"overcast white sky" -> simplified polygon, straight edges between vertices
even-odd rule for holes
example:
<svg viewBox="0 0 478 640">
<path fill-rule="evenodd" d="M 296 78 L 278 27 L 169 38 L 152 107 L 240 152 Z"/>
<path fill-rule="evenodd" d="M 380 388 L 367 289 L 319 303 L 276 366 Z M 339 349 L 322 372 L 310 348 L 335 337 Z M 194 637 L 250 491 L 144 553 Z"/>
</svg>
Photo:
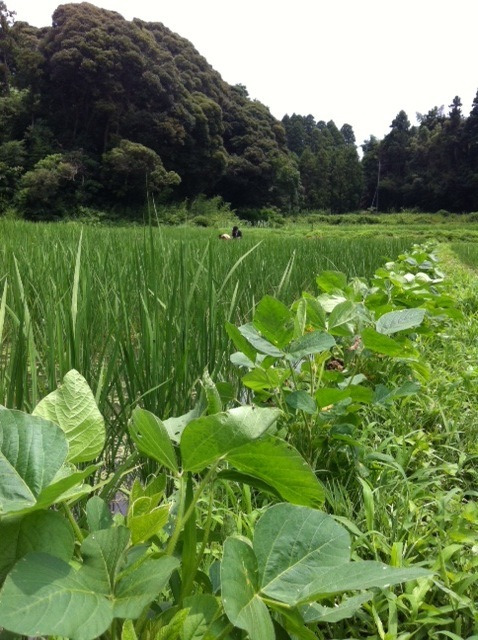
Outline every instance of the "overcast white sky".
<svg viewBox="0 0 478 640">
<path fill-rule="evenodd" d="M 227 82 L 245 84 L 251 97 L 262 101 L 279 120 L 287 113 L 311 114 L 318 120 L 334 120 L 339 127 L 346 122 L 353 126 L 359 145 L 372 134 L 380 138 L 386 134 L 395 115 L 404 108 L 413 124 L 417 111 L 425 113 L 434 106 L 449 105 L 456 94 L 462 98 L 464 115 L 468 115 L 478 87 L 478 48 L 477 44 L 478 0 L 289 0 L 105 0 L 96 0 L 93 4 L 120 12 L 127 20 L 136 17 L 150 21 L 159 21 L 189 40 Z M 51 25 L 51 14 L 60 3 L 53 0 L 5 0 L 8 8 L 17 11 L 17 20 L 24 20 L 35 26 Z"/>
</svg>

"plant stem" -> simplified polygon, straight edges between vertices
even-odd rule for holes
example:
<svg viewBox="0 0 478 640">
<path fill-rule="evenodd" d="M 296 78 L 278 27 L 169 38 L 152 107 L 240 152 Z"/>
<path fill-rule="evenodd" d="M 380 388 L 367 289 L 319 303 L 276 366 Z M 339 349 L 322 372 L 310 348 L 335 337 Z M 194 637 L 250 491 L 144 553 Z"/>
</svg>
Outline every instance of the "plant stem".
<svg viewBox="0 0 478 640">
<path fill-rule="evenodd" d="M 215 462 L 200 483 L 186 512 L 183 518 L 183 524 L 185 524 L 191 516 L 200 497 L 205 488 L 210 481 L 212 477 L 215 473 L 219 461 Z"/>
<path fill-rule="evenodd" d="M 80 528 L 77 523 L 69 507 L 66 503 L 61 504 L 71 525 L 77 539 L 80 544 L 83 542 L 84 538 Z"/>
<path fill-rule="evenodd" d="M 184 523 L 183 516 L 186 488 L 186 484 L 182 473 L 179 477 L 178 500 L 178 513 L 177 513 L 175 526 L 171 537 L 168 543 L 166 551 L 166 555 L 173 555 L 180 533 Z"/>
</svg>

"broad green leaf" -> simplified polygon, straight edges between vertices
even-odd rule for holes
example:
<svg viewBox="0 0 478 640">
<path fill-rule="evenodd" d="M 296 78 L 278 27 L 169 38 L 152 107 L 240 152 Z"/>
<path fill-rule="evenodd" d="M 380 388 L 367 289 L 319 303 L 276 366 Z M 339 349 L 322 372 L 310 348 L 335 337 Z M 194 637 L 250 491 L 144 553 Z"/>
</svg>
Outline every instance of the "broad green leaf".
<svg viewBox="0 0 478 640">
<path fill-rule="evenodd" d="M 165 611 L 153 620 L 145 625 L 145 630 L 144 635 L 148 638 L 154 638 L 154 640 L 180 640 L 180 636 L 183 626 L 188 614 L 188 610 L 183 608 L 179 609 L 176 607 L 171 607 Z"/>
<path fill-rule="evenodd" d="M 272 343 L 261 336 L 253 324 L 249 323 L 241 326 L 238 329 L 241 334 L 256 351 L 274 357 L 283 357 L 283 351 L 272 344 Z M 245 354 L 250 357 L 248 353 Z"/>
<path fill-rule="evenodd" d="M 55 503 L 69 500 L 73 500 L 94 490 L 94 488 L 83 484 L 84 480 L 98 469 L 100 465 L 91 465 L 80 471 L 72 470 L 71 465 L 65 465 L 59 470 L 52 483 L 43 490 L 38 498 L 35 508 L 46 508 Z"/>
<path fill-rule="evenodd" d="M 193 472 L 201 471 L 209 464 L 216 461 L 234 449 L 261 436 L 275 423 L 279 415 L 279 411 L 275 409 L 242 406 L 223 413 L 200 418 L 189 423 L 183 432 L 180 445 L 184 469 Z"/>
<path fill-rule="evenodd" d="M 91 640 L 102 634 L 110 625 L 114 617 L 127 618 L 137 618 L 166 585 L 172 572 L 179 564 L 178 560 L 168 557 L 147 560 L 134 569 L 119 573 L 126 560 L 125 552 L 129 541 L 129 531 L 124 527 L 114 527 L 91 533 L 80 546 L 84 565 L 77 571 L 60 559 L 41 553 L 30 553 L 18 562 L 7 578 L 0 594 L 0 626 L 17 633 L 36 637 L 40 635 L 56 635 L 68 637 L 74 640 Z"/>
<path fill-rule="evenodd" d="M 294 640 L 317 640 L 316 634 L 306 627 L 303 619 L 298 609 L 290 607 L 281 603 L 276 603 L 268 602 L 269 607 L 281 615 L 281 624 L 287 631 Z"/>
<path fill-rule="evenodd" d="M 197 406 L 187 413 L 178 417 L 172 417 L 164 421 L 163 424 L 167 431 L 171 440 L 177 444 L 179 444 L 182 434 L 182 433 L 189 422 L 198 418 L 201 416 L 202 412 Z"/>
<path fill-rule="evenodd" d="M 37 511 L 24 516 L 0 521 L 0 584 L 2 583 L 7 573 L 18 560 L 30 552 L 44 552 L 67 561 L 72 558 L 74 547 L 74 536 L 69 522 L 58 513 L 53 511 Z"/>
<path fill-rule="evenodd" d="M 178 470 L 176 455 L 170 438 L 167 429 L 160 419 L 150 412 L 142 409 L 136 408 L 133 412 L 129 430 L 133 441 L 142 453 L 158 462 L 174 472 Z"/>
<path fill-rule="evenodd" d="M 85 379 L 75 370 L 71 370 L 64 376 L 62 385 L 43 399 L 36 407 L 32 414 L 50 420 L 59 426 L 65 433 L 69 444 L 68 460 L 74 463 L 91 461 L 101 453 L 105 440 L 105 431 L 104 420 L 98 409 L 92 392 Z"/>
<path fill-rule="evenodd" d="M 250 369 L 254 367 L 254 362 L 249 359 L 244 353 L 240 352 L 236 352 L 230 355 L 230 361 L 234 366 L 239 367 L 244 367 Z"/>
<path fill-rule="evenodd" d="M 121 569 L 125 561 L 125 552 L 130 540 L 130 532 L 126 527 L 122 526 L 99 530 L 94 532 L 84 539 L 81 545 L 81 554 L 83 558 L 83 564 L 82 571 L 88 575 L 91 583 L 96 582 L 97 591 L 106 595 L 113 593 L 116 576 Z"/>
<path fill-rule="evenodd" d="M 351 590 L 385 586 L 429 575 L 427 571 L 420 569 L 396 569 L 378 562 L 368 561 L 350 562 L 350 540 L 347 531 L 330 516 L 320 511 L 288 504 L 280 504 L 269 508 L 256 525 L 253 547 L 257 558 L 262 594 L 291 606 L 316 600 L 321 596 Z"/>
<path fill-rule="evenodd" d="M 365 592 L 359 595 L 345 599 L 341 602 L 333 607 L 327 607 L 314 603 L 309 604 L 301 607 L 301 612 L 305 622 L 308 624 L 312 624 L 320 622 L 334 623 L 352 617 L 360 609 L 362 604 L 372 599 L 373 594 Z"/>
<path fill-rule="evenodd" d="M 257 523 L 254 536 L 254 549 L 258 562 L 261 588 L 264 593 L 282 602 L 295 605 L 300 601 L 297 596 L 303 586 L 313 579 L 317 570 L 323 567 L 336 567 L 349 561 L 351 544 L 348 532 L 330 516 L 322 512 L 308 508 L 283 503 L 269 508 Z"/>
<path fill-rule="evenodd" d="M 138 640 L 138 637 L 136 633 L 133 620 L 129 619 L 124 622 L 122 627 L 121 636 L 121 640 Z"/>
<path fill-rule="evenodd" d="M 310 396 L 310 394 L 305 391 L 301 390 L 290 393 L 286 397 L 286 403 L 291 407 L 296 410 L 303 411 L 308 414 L 314 414 L 317 410 L 317 406 L 314 398 Z"/>
<path fill-rule="evenodd" d="M 378 384 L 374 391 L 373 401 L 377 403 L 381 403 L 385 404 L 390 403 L 396 398 L 406 397 L 418 393 L 421 387 L 418 383 L 412 382 L 407 382 L 397 388 L 390 389 L 381 384 Z"/>
<path fill-rule="evenodd" d="M 188 611 L 188 615 L 184 622 L 182 631 L 180 636 L 181 640 L 201 640 L 217 638 L 226 628 L 228 624 L 226 619 L 222 614 L 222 608 L 219 600 L 213 596 L 208 594 L 198 594 L 184 599 L 183 605 Z"/>
<path fill-rule="evenodd" d="M 324 309 L 318 301 L 314 297 L 307 293 L 303 293 L 302 298 L 306 303 L 306 307 L 307 311 L 306 316 L 307 323 L 316 329 L 326 330 L 326 317 Z"/>
<path fill-rule="evenodd" d="M 225 326 L 227 334 L 234 344 L 237 350 L 244 355 L 247 359 L 253 363 L 255 362 L 257 353 L 256 349 L 252 346 L 250 342 L 244 337 L 236 326 L 228 322 L 226 322 Z"/>
<path fill-rule="evenodd" d="M 163 506 L 154 508 L 146 513 L 138 514 L 134 513 L 128 517 L 128 527 L 131 532 L 132 544 L 137 544 L 148 540 L 164 528 L 168 521 L 170 505 Z"/>
<path fill-rule="evenodd" d="M 318 331 L 313 331 L 315 332 L 307 333 L 297 340 L 293 341 L 290 345 L 287 354 L 290 358 L 297 359 L 327 351 L 335 346 L 336 343 L 334 338 L 330 335 L 324 332 Z"/>
<path fill-rule="evenodd" d="M 270 436 L 244 445 L 228 453 L 226 457 L 227 461 L 239 471 L 258 478 L 277 491 L 284 499 L 296 504 L 314 507 L 320 506 L 324 500 L 324 492 L 322 486 L 309 466 L 296 450 L 282 439 Z"/>
<path fill-rule="evenodd" d="M 132 571 L 128 571 L 120 577 L 117 583 L 114 596 L 114 616 L 121 618 L 136 618 L 140 616 L 147 605 L 158 597 L 159 593 L 165 588 L 173 571 L 178 568 L 179 562 L 175 557 L 164 556 L 158 559 L 149 559 Z"/>
<path fill-rule="evenodd" d="M 249 474 L 243 473 L 232 468 L 221 470 L 218 474 L 217 478 L 222 478 L 241 484 L 239 485 L 246 484 L 255 488 L 263 492 L 268 493 L 281 500 L 281 494 L 274 488 L 261 479 Z"/>
<path fill-rule="evenodd" d="M 108 506 L 105 501 L 98 496 L 94 496 L 89 499 L 86 505 L 86 513 L 89 531 L 91 532 L 104 529 L 108 529 L 112 526 L 113 522 L 112 516 Z"/>
<path fill-rule="evenodd" d="M 253 324 L 267 340 L 277 347 L 282 348 L 289 343 L 293 336 L 293 332 L 294 326 L 293 317 L 288 307 L 274 297 L 266 295 L 261 300 L 254 311 Z"/>
<path fill-rule="evenodd" d="M 333 387 L 323 387 L 318 389 L 315 395 L 315 398 L 320 408 L 328 407 L 337 403 L 349 397 L 348 389 L 340 389 Z"/>
<path fill-rule="evenodd" d="M 357 561 L 334 567 L 323 567 L 318 569 L 313 579 L 299 590 L 295 603 L 303 603 L 317 600 L 320 595 L 338 593 L 353 590 L 361 590 L 373 588 L 384 588 L 404 582 L 430 576 L 432 572 L 419 568 L 396 568 L 374 561 Z"/>
<path fill-rule="evenodd" d="M 364 404 L 370 404 L 373 399 L 373 389 L 359 385 L 351 384 L 344 389 L 348 392 L 349 397 L 355 402 L 358 402 Z"/>
<path fill-rule="evenodd" d="M 77 640 L 92 640 L 104 633 L 111 623 L 113 615 L 113 603 L 102 594 L 97 592 L 95 583 L 91 584 L 86 573 L 80 571 L 76 571 L 61 559 L 42 553 L 31 553 L 17 563 L 7 578 L 0 594 L 0 626 L 22 635 L 32 637 L 57 635 Z"/>
<path fill-rule="evenodd" d="M 347 283 L 347 279 L 345 274 L 341 272 L 335 271 L 323 271 L 317 276 L 316 281 L 318 288 L 327 293 L 331 293 L 336 290 L 342 290 L 346 287 Z"/>
<path fill-rule="evenodd" d="M 222 401 L 218 391 L 207 369 L 203 373 L 202 377 L 201 382 L 206 399 L 207 405 L 207 414 L 211 415 L 222 411 Z"/>
<path fill-rule="evenodd" d="M 410 309 L 405 309 L 394 311 L 392 311 L 381 316 L 376 323 L 376 331 L 381 334 L 390 335 L 399 331 L 405 330 L 417 327 L 422 323 L 425 315 L 425 309 L 419 308 L 414 308 Z"/>
<path fill-rule="evenodd" d="M 67 457 L 68 447 L 64 434 L 58 426 L 47 420 L 17 411 L 0 409 L 0 513 L 18 512 L 33 507 L 42 491 L 51 482 Z"/>
<path fill-rule="evenodd" d="M 242 380 L 243 384 L 254 391 L 267 391 L 275 388 L 281 386 L 282 383 L 291 373 L 282 369 L 270 368 L 266 369 L 256 368 L 243 375 Z"/>
<path fill-rule="evenodd" d="M 248 540 L 237 538 L 228 538 L 224 544 L 223 558 L 221 564 L 221 596 L 225 612 L 232 624 L 248 633 L 250 640 L 275 640 L 275 634 L 271 618 L 266 606 L 262 601 L 259 595 L 260 589 L 258 579 L 257 560 Z"/>
<path fill-rule="evenodd" d="M 383 334 L 381 334 L 371 328 L 365 328 L 361 335 L 364 347 L 374 352 L 393 357 L 403 358 L 416 357 L 416 353 L 411 346 L 410 342 L 399 342 Z"/>
<path fill-rule="evenodd" d="M 350 301 L 344 301 L 333 308 L 328 319 L 328 330 L 331 334 L 339 336 L 346 336 L 353 335 L 354 331 L 353 321 L 355 321 L 357 317 L 356 305 Z"/>
<path fill-rule="evenodd" d="M 346 299 L 343 295 L 335 294 L 323 294 L 317 297 L 317 301 L 322 307 L 326 313 L 331 313 L 336 306 L 346 301 Z"/>
</svg>

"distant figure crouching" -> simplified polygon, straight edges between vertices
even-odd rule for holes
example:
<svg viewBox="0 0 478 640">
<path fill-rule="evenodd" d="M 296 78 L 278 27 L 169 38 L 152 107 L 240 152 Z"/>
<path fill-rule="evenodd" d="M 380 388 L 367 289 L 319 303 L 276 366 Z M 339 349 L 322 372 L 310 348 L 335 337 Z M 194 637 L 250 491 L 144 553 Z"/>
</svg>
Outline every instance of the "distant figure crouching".
<svg viewBox="0 0 478 640">
<path fill-rule="evenodd" d="M 225 233 L 219 235 L 219 239 L 224 240 L 231 240 L 231 236 L 229 234 Z"/>
<path fill-rule="evenodd" d="M 234 226 L 232 230 L 232 238 L 235 239 L 242 239 L 242 233 L 240 229 L 236 226 Z"/>
</svg>

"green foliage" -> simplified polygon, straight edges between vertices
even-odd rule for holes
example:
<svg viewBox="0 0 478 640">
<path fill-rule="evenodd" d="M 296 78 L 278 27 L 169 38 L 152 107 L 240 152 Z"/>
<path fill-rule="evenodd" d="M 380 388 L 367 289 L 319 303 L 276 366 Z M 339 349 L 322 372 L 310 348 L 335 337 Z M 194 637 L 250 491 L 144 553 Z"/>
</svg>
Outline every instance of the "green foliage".
<svg viewBox="0 0 478 640">
<path fill-rule="evenodd" d="M 138 291 L 128 281 L 128 255 L 137 230 L 85 230 L 79 243 L 77 225 L 58 226 L 55 238 L 50 226 L 3 223 L 4 235 L 13 245 L 15 228 L 30 236 L 28 262 L 17 244 L 17 263 L 0 300 L 0 336 L 8 357 L 2 360 L 4 405 L 48 406 L 48 420 L 9 409 L 0 412 L 0 448 L 9 481 L 3 486 L 12 510 L 0 512 L 0 581 L 0 621 L 18 633 L 94 637 L 102 628 L 109 637 L 229 638 L 270 634 L 278 638 L 396 638 L 471 637 L 476 631 L 475 581 L 476 507 L 474 498 L 476 441 L 475 382 L 477 289 L 474 273 L 447 262 L 447 278 L 434 250 L 419 245 L 361 279 L 339 271 L 353 260 L 363 276 L 374 246 L 382 255 L 398 245 L 337 242 L 331 254 L 328 242 L 278 240 L 279 257 L 286 247 L 298 251 L 294 267 L 273 271 L 274 244 L 270 238 L 246 256 L 253 244 L 206 242 L 191 257 L 192 283 L 202 281 L 213 265 L 234 261 L 213 277 L 237 298 L 253 292 L 238 316 L 229 313 L 227 331 L 241 353 L 233 357 L 250 385 L 244 389 L 204 374 L 194 393 L 176 392 L 152 399 L 155 386 L 181 364 L 176 359 L 162 372 L 153 367 L 166 358 L 127 350 L 134 336 L 136 309 L 125 289 L 133 289 L 146 316 L 142 331 L 151 350 L 159 334 L 153 333 L 153 305 L 164 314 L 171 299 L 155 288 L 158 256 L 163 256 L 162 273 L 166 277 L 167 248 L 175 242 L 192 252 L 193 240 L 174 230 L 154 230 L 139 248 L 155 268 L 150 272 L 136 255 L 146 286 Z M 75 444 L 75 424 L 85 424 L 93 444 L 100 424 L 89 390 L 73 371 L 55 392 L 55 367 L 42 353 L 46 341 L 49 358 L 85 365 L 109 424 L 106 449 L 97 463 L 78 471 L 67 461 Z M 112 309 L 117 317 L 124 308 L 127 331 L 108 329 L 122 346 L 131 377 L 114 376 L 112 368 L 120 364 L 119 353 L 94 350 L 86 338 L 101 333 L 101 316 L 96 314 L 92 334 L 85 334 L 85 314 L 101 305 L 93 300 L 96 258 L 107 281 L 101 299 L 123 301 Z M 301 278 L 291 288 L 303 246 L 308 283 L 313 256 L 326 256 L 316 281 L 316 294 L 304 293 L 291 305 Z M 106 235 L 119 241 L 107 255 L 121 255 L 121 269 L 108 281 L 109 263 L 99 249 Z M 260 295 L 246 275 L 266 274 L 265 263 L 274 275 Z M 164 410 L 165 420 L 155 414 L 184 393 L 184 413 Z M 55 248 L 44 271 L 33 249 L 43 252 L 47 240 Z M 183 316 L 191 322 L 204 295 L 192 285 L 194 312 Z M 151 410 L 135 409 L 126 434 L 116 427 L 138 404 Z M 142 358 L 151 369 L 135 379 L 134 358 Z M 42 282 L 62 293 L 53 306 Z M 63 326 L 72 332 L 63 340 L 51 328 Z M 232 303 L 218 296 L 218 287 L 210 295 L 230 310 Z M 197 373 L 199 365 L 190 352 L 186 365 Z M 25 479 L 33 498 L 16 491 Z M 194 329 L 194 354 L 200 349 L 201 333 Z M 38 403 L 48 377 L 51 395 Z M 463 255 L 473 264 L 473 248 L 462 246 Z M 308 437 L 314 439 L 314 456 L 307 447 Z M 110 285 L 115 280 L 124 286 L 120 292 Z M 401 588 L 385 586 L 408 580 Z M 164 252 L 153 253 L 150 241 Z M 376 352 L 366 347 L 373 337 Z M 203 261 L 206 254 L 222 260 Z M 78 584 L 86 598 L 79 602 Z"/>
<path fill-rule="evenodd" d="M 166 171 L 160 157 L 151 149 L 140 144 L 126 140 L 121 140 L 118 146 L 104 154 L 102 160 L 104 175 L 104 180 L 108 188 L 116 198 L 124 200 L 128 203 L 140 203 L 144 201 L 147 193 L 156 194 L 166 188 L 178 185 L 181 179 L 177 173 L 170 171 Z"/>
<path fill-rule="evenodd" d="M 310 467 L 296 455 L 294 465 L 282 464 L 280 451 L 291 453 L 292 449 L 276 436 L 273 444 L 280 458 L 267 450 L 278 414 L 275 409 L 246 406 L 218 413 L 222 406 L 202 401 L 203 415 L 188 422 L 178 440 L 170 439 L 166 425 L 153 414 L 137 409 L 129 431 L 143 454 L 165 465 L 170 475 L 169 484 L 160 473 L 143 487 L 137 479 L 124 490 L 129 496 L 127 515 L 112 518 L 107 504 L 97 495 L 76 507 L 77 521 L 70 508 L 80 495 L 57 496 L 50 502 L 64 501 L 65 517 L 41 503 L 42 489 L 51 482 L 76 442 L 52 422 L 20 412 L 0 411 L 2 453 L 7 481 L 0 515 L 1 553 L 0 625 L 6 630 L 21 635 L 63 636 L 78 640 L 93 640 L 106 632 L 116 638 L 119 620 L 124 620 L 123 632 L 128 638 L 160 633 L 159 637 L 204 638 L 208 630 L 225 638 L 236 628 L 246 630 L 250 638 L 275 638 L 275 625 L 280 625 L 291 639 L 299 629 L 313 638 L 306 626 L 313 616 L 301 606 L 336 593 L 413 581 L 431 574 L 420 568 L 393 568 L 377 562 L 350 560 L 350 538 L 345 528 L 330 516 L 308 506 L 280 503 L 266 507 L 256 524 L 253 537 L 221 536 L 212 547 L 213 500 L 216 483 L 233 482 L 218 474 L 218 466 L 238 466 L 246 459 L 247 474 L 270 484 L 292 503 L 308 495 L 313 503 L 321 503 L 321 490 Z M 61 408 L 61 423 L 82 422 L 75 408 L 85 402 L 84 384 L 70 387 L 68 401 L 62 406 L 58 393 L 49 403 Z M 25 500 L 10 480 L 16 472 L 40 497 L 33 512 L 17 513 Z M 206 550 L 220 556 L 220 594 L 205 573 Z M 205 395 L 220 397 L 208 375 L 204 378 Z M 199 519 L 199 502 L 210 497 L 205 523 Z M 343 611 L 343 616 L 352 615 L 370 595 Z M 200 447 L 209 447 L 212 455 L 201 454 Z M 65 383 L 78 376 L 70 371 Z M 193 479 L 191 470 L 205 473 Z M 282 474 L 281 484 L 273 483 Z"/>
<path fill-rule="evenodd" d="M 399 398 L 415 392 L 419 387 L 407 386 L 410 377 L 421 380 L 426 364 L 421 361 L 419 348 L 433 333 L 433 326 L 447 317 L 459 317 L 451 298 L 441 291 L 442 274 L 436 264 L 437 256 L 416 245 L 410 253 L 401 255 L 396 263 L 387 263 L 386 268 L 379 269 L 370 283 L 357 279 L 348 282 L 344 273 L 324 270 L 316 279 L 320 294 L 316 297 L 306 293 L 289 308 L 275 298 L 266 295 L 256 307 L 252 322 L 236 329 L 228 324 L 227 331 L 238 352 L 231 356 L 231 362 L 248 371 L 242 377 L 243 384 L 253 393 L 255 402 L 276 405 L 283 410 L 283 425 L 289 433 L 290 440 L 314 466 L 324 455 L 324 446 L 335 448 L 342 442 L 349 442 L 353 452 L 354 436 L 368 408 L 376 403 Z M 384 368 L 383 355 L 400 362 L 403 377 L 395 379 L 395 387 L 389 389 L 386 374 L 394 365 Z"/>
</svg>

